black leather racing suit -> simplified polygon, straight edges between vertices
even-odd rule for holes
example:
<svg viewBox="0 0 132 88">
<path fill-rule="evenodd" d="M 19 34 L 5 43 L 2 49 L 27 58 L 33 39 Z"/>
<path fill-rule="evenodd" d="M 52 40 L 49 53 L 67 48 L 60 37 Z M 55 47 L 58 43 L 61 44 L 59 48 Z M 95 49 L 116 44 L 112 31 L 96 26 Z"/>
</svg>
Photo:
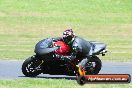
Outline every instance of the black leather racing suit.
<svg viewBox="0 0 132 88">
<path fill-rule="evenodd" d="M 84 58 L 82 60 L 78 65 L 84 68 L 86 63 L 87 63 L 90 58 L 90 55 L 92 55 L 92 53 L 91 49 L 92 51 L 91 47 L 91 43 L 81 38 L 76 36 L 72 44 L 69 44 L 69 45 L 72 49 L 71 55 L 67 56 L 62 56 L 61 54 L 60 58 L 67 59 L 72 59 L 70 60 L 77 58 Z M 53 39 L 54 41 L 63 40 L 61 37 L 57 37 L 59 38 L 55 38 Z"/>
</svg>

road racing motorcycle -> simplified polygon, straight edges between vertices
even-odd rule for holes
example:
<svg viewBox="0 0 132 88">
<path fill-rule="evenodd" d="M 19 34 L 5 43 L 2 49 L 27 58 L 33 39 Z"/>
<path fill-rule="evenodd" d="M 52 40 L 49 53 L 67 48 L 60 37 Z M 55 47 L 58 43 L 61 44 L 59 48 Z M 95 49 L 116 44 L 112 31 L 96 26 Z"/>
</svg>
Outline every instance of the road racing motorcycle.
<svg viewBox="0 0 132 88">
<path fill-rule="evenodd" d="M 30 77 L 34 77 L 42 73 L 44 74 L 59 75 L 75 75 L 79 73 L 77 65 L 82 59 L 81 56 L 79 59 L 79 57 L 73 60 L 62 60 L 59 58 L 54 57 L 54 54 L 67 55 L 69 55 L 71 52 L 71 50 L 69 46 L 62 41 L 57 41 L 55 42 L 52 38 L 48 38 L 40 41 L 36 44 L 34 52 L 36 54 L 28 58 L 23 62 L 22 67 L 22 72 L 25 76 Z M 87 64 L 86 63 L 85 70 L 85 74 L 98 74 L 101 69 L 102 65 L 102 63 L 98 56 L 96 55 L 102 54 L 103 57 L 107 51 L 106 48 L 106 44 L 93 41 L 87 41 L 91 43 L 92 50 L 92 54 L 91 58 Z"/>
</svg>

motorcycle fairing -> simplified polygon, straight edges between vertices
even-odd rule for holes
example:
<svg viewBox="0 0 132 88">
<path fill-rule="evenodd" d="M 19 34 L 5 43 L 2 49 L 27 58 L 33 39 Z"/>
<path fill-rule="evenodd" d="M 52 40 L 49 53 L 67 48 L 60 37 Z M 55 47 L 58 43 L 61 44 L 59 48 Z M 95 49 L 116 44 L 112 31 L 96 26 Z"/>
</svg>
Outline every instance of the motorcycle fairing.
<svg viewBox="0 0 132 88">
<path fill-rule="evenodd" d="M 65 42 L 61 41 L 58 41 L 54 43 L 54 46 L 59 46 L 60 48 L 56 50 L 55 49 L 55 53 L 59 54 L 60 55 L 66 55 L 71 51 L 70 46 L 68 46 Z"/>
<path fill-rule="evenodd" d="M 106 44 L 98 42 L 91 41 L 92 47 L 92 53 L 93 55 L 97 55 L 100 54 L 101 51 L 106 49 Z"/>
<path fill-rule="evenodd" d="M 36 53 L 40 55 L 48 54 L 49 53 L 54 51 L 58 49 L 58 47 L 54 47 L 52 48 L 46 48 L 42 49 L 44 48 L 40 49 L 42 48 L 36 50 L 35 53 Z"/>
<path fill-rule="evenodd" d="M 34 52 L 37 54 L 42 55 L 47 54 L 54 51 L 58 49 L 58 47 L 52 47 L 53 43 L 53 39 L 52 38 L 48 38 L 40 41 L 36 44 Z"/>
</svg>

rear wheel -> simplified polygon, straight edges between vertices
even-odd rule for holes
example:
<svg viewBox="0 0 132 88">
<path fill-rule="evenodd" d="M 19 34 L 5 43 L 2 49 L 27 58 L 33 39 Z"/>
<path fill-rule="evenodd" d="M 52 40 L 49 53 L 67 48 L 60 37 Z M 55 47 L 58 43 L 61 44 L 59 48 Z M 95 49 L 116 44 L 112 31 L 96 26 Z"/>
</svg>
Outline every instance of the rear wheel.
<svg viewBox="0 0 132 88">
<path fill-rule="evenodd" d="M 93 56 L 90 60 L 86 65 L 85 70 L 86 70 L 86 74 L 98 74 L 101 69 L 102 65 L 102 63 L 100 59 L 96 56 Z"/>
<path fill-rule="evenodd" d="M 22 66 L 22 71 L 25 76 L 30 77 L 34 77 L 38 75 L 42 72 L 41 69 L 42 60 L 36 59 L 35 58 L 33 55 L 32 57 L 30 57 L 24 61 L 23 65 Z"/>
</svg>

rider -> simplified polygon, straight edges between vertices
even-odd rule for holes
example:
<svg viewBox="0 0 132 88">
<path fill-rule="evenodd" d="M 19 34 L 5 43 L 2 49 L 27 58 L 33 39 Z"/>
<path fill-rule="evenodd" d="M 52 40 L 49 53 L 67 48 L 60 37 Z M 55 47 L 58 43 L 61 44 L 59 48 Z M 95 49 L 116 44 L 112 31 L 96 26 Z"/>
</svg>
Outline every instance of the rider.
<svg viewBox="0 0 132 88">
<path fill-rule="evenodd" d="M 68 29 L 63 32 L 63 37 L 61 38 L 62 37 L 56 38 L 54 38 L 53 41 L 57 41 L 62 40 L 71 47 L 72 51 L 70 55 L 69 56 L 65 56 L 56 54 L 55 56 L 58 58 L 65 59 L 63 60 L 69 59 L 67 60 L 72 60 L 76 58 L 83 58 L 82 61 L 77 65 L 80 67 L 85 69 L 85 66 L 89 59 L 90 59 L 90 55 L 92 54 L 91 51 L 92 50 L 91 47 L 91 43 L 77 36 L 75 36 L 74 31 L 73 33 L 72 29 Z"/>
</svg>

